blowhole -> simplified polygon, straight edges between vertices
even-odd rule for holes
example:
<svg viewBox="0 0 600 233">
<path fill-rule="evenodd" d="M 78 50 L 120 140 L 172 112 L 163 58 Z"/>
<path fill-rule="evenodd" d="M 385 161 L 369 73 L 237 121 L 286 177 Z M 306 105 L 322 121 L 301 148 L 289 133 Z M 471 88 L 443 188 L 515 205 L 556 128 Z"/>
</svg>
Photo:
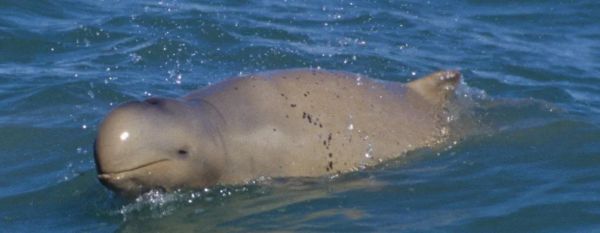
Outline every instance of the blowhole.
<svg viewBox="0 0 600 233">
<path fill-rule="evenodd" d="M 144 101 L 152 105 L 156 105 L 161 101 L 157 98 L 150 98 Z"/>
</svg>

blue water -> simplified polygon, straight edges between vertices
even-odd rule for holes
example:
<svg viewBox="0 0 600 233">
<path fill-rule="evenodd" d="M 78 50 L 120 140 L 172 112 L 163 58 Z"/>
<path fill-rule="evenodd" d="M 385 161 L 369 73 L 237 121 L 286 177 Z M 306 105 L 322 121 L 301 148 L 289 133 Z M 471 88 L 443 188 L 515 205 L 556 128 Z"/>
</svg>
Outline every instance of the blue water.
<svg viewBox="0 0 600 233">
<path fill-rule="evenodd" d="M 431 1 L 216 1 L 212 3 L 185 1 L 142 1 L 0 0 L 0 232 L 238 232 L 259 231 L 388 232 L 600 232 L 600 4 L 596 1 Z M 147 194 L 131 202 L 115 196 L 96 180 L 91 150 L 98 123 L 109 110 L 124 101 L 155 96 L 177 97 L 189 91 L 233 76 L 259 71 L 292 67 L 311 67 L 361 73 L 377 79 L 404 82 L 440 69 L 460 69 L 464 75 L 465 97 L 475 102 L 471 110 L 481 130 L 446 149 L 428 149 L 411 152 L 405 158 L 331 180 L 326 178 L 308 181 L 273 180 L 240 187 L 215 187 L 205 190 Z"/>
</svg>

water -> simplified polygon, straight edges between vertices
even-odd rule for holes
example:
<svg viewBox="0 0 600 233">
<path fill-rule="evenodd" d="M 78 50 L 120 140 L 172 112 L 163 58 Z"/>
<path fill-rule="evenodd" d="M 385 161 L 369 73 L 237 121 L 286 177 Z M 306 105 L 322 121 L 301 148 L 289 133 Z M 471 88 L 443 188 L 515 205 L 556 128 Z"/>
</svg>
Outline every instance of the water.
<svg viewBox="0 0 600 233">
<path fill-rule="evenodd" d="M 596 1 L 450 1 L 440 2 L 408 1 L 222 1 L 211 3 L 196 3 L 189 1 L 29 1 L 1 0 L 0 5 L 0 226 L 0 232 L 181 232 L 314 231 L 337 232 L 589 232 L 600 231 L 600 6 Z M 96 181 L 91 149 L 98 122 L 116 104 L 129 100 L 155 96 L 174 97 L 232 76 L 258 71 L 292 67 L 316 67 L 360 73 L 382 80 L 408 81 L 439 69 L 460 69 L 464 75 L 464 86 L 477 106 L 472 110 L 486 130 L 465 139 L 446 150 L 422 150 L 409 153 L 408 157 L 331 180 L 325 178 L 307 181 L 269 180 L 242 187 L 214 187 L 209 190 L 183 191 L 169 194 L 151 193 L 131 202 L 115 197 Z"/>
</svg>

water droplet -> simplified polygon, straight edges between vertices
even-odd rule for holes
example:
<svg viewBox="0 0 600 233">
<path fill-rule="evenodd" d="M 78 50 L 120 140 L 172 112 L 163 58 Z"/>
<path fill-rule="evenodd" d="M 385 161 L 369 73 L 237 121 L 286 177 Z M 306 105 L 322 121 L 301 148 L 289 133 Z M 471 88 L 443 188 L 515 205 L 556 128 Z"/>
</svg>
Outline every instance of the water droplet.
<svg viewBox="0 0 600 233">
<path fill-rule="evenodd" d="M 440 129 L 442 135 L 445 136 L 449 134 L 449 131 L 447 127 L 442 127 L 441 130 Z"/>
<path fill-rule="evenodd" d="M 362 81 L 361 83 L 362 77 L 360 76 L 359 75 L 356 79 L 356 85 L 358 86 L 362 85 Z"/>
<path fill-rule="evenodd" d="M 142 57 L 139 55 L 135 53 L 131 53 L 130 55 L 129 53 L 129 56 L 132 62 L 133 61 L 135 63 L 136 63 L 142 60 Z"/>
<path fill-rule="evenodd" d="M 124 132 L 122 132 L 120 136 L 121 141 L 124 141 L 128 139 L 129 135 L 130 134 L 126 131 Z"/>
<path fill-rule="evenodd" d="M 366 153 L 364 154 L 365 158 L 370 159 L 374 158 L 373 157 L 373 148 L 371 143 L 369 143 L 367 149 Z"/>
</svg>

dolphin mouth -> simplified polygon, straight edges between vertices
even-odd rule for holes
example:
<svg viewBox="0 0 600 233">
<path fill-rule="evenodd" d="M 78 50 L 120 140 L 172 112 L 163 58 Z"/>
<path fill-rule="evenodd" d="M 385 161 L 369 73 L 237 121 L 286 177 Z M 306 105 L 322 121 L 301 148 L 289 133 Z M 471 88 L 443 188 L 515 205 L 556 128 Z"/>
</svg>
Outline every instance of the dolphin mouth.
<svg viewBox="0 0 600 233">
<path fill-rule="evenodd" d="M 118 180 L 122 179 L 126 177 L 126 174 L 133 172 L 153 166 L 157 164 L 163 163 L 171 160 L 167 159 L 160 159 L 162 160 L 158 160 L 151 162 L 147 163 L 134 167 L 113 172 L 101 172 L 99 171 L 97 176 L 100 180 L 104 181 L 113 180 Z"/>
</svg>

